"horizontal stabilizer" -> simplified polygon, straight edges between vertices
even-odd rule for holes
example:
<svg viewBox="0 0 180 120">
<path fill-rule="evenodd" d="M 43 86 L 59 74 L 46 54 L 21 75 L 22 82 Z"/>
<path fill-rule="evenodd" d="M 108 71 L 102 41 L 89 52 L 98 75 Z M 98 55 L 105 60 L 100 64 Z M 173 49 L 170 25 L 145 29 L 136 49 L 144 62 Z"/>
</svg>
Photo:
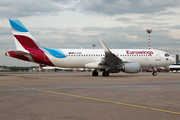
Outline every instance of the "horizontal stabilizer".
<svg viewBox="0 0 180 120">
<path fill-rule="evenodd" d="M 17 55 L 30 55 L 30 53 L 26 51 L 18 50 L 11 50 Z M 8 52 L 5 54 L 8 55 Z"/>
</svg>

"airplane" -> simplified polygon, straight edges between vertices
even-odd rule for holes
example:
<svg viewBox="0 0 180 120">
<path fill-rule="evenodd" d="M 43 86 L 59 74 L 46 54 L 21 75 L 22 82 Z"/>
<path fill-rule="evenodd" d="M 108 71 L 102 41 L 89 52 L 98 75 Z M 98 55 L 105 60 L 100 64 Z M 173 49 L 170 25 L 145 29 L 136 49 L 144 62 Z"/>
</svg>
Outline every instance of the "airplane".
<svg viewBox="0 0 180 120">
<path fill-rule="evenodd" d="M 121 71 L 127 73 L 139 73 L 141 68 L 153 68 L 153 70 L 152 75 L 156 76 L 157 75 L 156 68 L 158 67 L 167 66 L 173 64 L 176 60 L 170 56 L 165 52 L 160 50 L 152 49 L 109 49 L 103 41 L 104 40 L 100 40 L 103 49 L 51 49 L 41 46 L 38 42 L 30 33 L 22 23 L 18 20 L 14 19 L 10 19 L 9 21 L 12 29 L 12 31 L 16 46 L 16 50 L 9 51 L 4 54 L 8 56 L 22 60 L 50 66 L 52 66 L 64 68 L 83 68 L 94 69 L 92 73 L 92 76 L 97 76 L 99 75 L 99 71 L 102 71 L 102 76 L 106 77 L 109 76 L 109 73 L 118 73 Z"/>
<path fill-rule="evenodd" d="M 56 71 L 60 69 L 59 67 L 50 66 L 42 65 L 44 64 L 39 64 L 38 68 L 40 69 L 38 70 L 52 70 Z"/>
<path fill-rule="evenodd" d="M 180 65 L 178 64 L 174 64 L 167 67 L 171 70 L 169 71 L 178 72 L 176 71 L 180 72 Z"/>
<path fill-rule="evenodd" d="M 66 70 L 70 71 L 77 70 L 82 70 L 79 68 L 63 68 L 51 66 L 45 66 L 47 65 L 40 64 L 38 68 L 41 70 L 52 70 L 56 71 L 61 70 Z"/>
<path fill-rule="evenodd" d="M 71 71 L 79 71 L 83 72 L 89 69 L 81 68 L 62 68 L 58 67 L 46 66 L 42 66 L 44 67 L 39 67 L 40 69 L 45 70 L 51 70 L 56 71 L 60 70 Z"/>
</svg>

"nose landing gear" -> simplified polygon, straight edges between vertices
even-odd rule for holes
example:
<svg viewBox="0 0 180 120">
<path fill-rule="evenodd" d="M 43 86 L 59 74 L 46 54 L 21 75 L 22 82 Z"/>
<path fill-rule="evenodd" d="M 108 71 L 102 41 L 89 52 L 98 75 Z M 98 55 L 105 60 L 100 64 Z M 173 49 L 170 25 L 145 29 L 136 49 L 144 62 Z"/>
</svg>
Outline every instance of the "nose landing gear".
<svg viewBox="0 0 180 120">
<path fill-rule="evenodd" d="M 157 72 L 156 68 L 153 67 L 153 71 L 152 75 L 155 76 L 157 76 Z"/>
</svg>

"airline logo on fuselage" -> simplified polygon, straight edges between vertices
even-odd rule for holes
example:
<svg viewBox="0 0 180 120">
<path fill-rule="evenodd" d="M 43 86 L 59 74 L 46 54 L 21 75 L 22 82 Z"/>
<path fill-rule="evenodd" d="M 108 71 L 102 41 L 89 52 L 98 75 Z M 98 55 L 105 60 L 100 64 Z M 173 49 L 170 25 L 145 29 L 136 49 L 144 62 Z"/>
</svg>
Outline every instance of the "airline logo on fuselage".
<svg viewBox="0 0 180 120">
<path fill-rule="evenodd" d="M 69 52 L 69 54 L 83 54 L 80 52 Z"/>
<path fill-rule="evenodd" d="M 146 54 L 151 55 L 155 53 L 152 51 L 142 51 L 144 50 L 140 51 L 132 51 L 126 50 L 126 53 L 129 54 Z"/>
</svg>

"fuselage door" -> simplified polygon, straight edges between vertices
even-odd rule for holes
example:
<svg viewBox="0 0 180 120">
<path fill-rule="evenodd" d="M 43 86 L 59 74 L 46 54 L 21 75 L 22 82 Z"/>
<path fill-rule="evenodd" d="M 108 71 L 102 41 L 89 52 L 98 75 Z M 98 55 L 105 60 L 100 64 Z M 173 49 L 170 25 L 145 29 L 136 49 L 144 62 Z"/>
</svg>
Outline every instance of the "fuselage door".
<svg viewBox="0 0 180 120">
<path fill-rule="evenodd" d="M 161 61 L 161 59 L 160 52 L 158 51 L 156 51 L 156 61 Z"/>
</svg>

